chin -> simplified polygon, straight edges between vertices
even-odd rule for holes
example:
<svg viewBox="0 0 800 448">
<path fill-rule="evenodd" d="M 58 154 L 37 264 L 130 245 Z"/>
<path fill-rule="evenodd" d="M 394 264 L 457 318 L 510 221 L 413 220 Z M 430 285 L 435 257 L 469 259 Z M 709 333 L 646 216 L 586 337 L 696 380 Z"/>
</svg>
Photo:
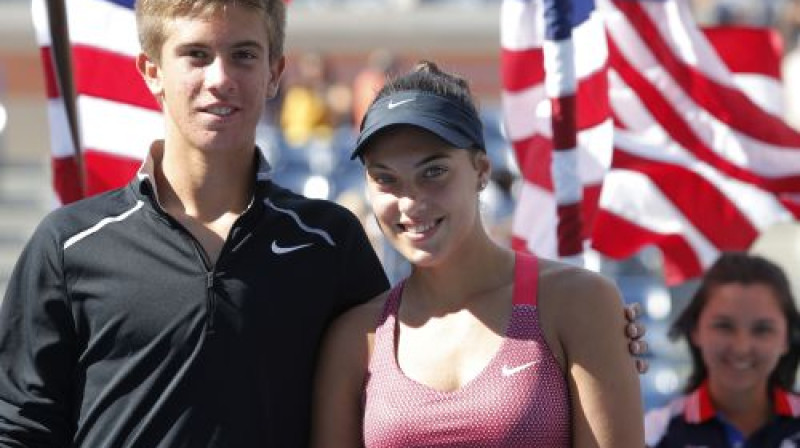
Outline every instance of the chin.
<svg viewBox="0 0 800 448">
<path fill-rule="evenodd" d="M 229 138 L 224 138 L 222 135 L 217 137 L 208 138 L 198 141 L 197 147 L 202 149 L 205 152 L 211 153 L 216 152 L 228 152 L 236 148 L 248 147 L 248 148 L 254 145 L 254 143 L 250 144 L 239 139 L 234 140 Z"/>
<path fill-rule="evenodd" d="M 406 248 L 400 252 L 410 263 L 417 267 L 423 268 L 434 267 L 441 264 L 442 258 L 441 253 L 429 251 L 428 250 L 413 248 Z"/>
<path fill-rule="evenodd" d="M 724 384 L 727 388 L 731 389 L 744 391 L 758 388 L 767 383 L 767 378 L 757 378 L 750 374 L 744 375 L 740 373 L 736 374 L 732 372 L 722 379 L 721 384 Z"/>
</svg>

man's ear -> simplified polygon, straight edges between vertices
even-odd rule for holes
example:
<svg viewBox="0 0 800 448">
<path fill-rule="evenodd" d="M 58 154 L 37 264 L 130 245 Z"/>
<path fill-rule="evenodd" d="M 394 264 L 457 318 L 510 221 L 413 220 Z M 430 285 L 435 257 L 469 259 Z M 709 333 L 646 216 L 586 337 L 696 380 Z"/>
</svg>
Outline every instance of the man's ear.
<svg viewBox="0 0 800 448">
<path fill-rule="evenodd" d="M 278 60 L 270 64 L 270 79 L 267 90 L 267 99 L 271 99 L 275 97 L 277 93 L 279 86 L 281 78 L 284 72 L 286 60 L 285 61 L 285 56 L 281 56 Z"/>
<path fill-rule="evenodd" d="M 151 93 L 160 101 L 163 93 L 163 86 L 161 80 L 161 75 L 159 65 L 143 52 L 140 52 L 136 59 L 136 65 L 138 70 L 148 87 Z"/>
</svg>

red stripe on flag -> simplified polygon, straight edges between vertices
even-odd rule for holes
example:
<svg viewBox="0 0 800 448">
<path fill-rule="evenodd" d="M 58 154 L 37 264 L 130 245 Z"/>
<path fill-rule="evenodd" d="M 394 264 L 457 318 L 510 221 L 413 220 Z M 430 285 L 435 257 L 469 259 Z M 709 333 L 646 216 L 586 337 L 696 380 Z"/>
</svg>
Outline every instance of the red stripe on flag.
<svg viewBox="0 0 800 448">
<path fill-rule="evenodd" d="M 558 252 L 559 256 L 571 256 L 583 253 L 583 222 L 581 214 L 581 203 L 574 203 L 572 204 L 560 205 L 557 207 L 558 221 L 557 230 Z"/>
<path fill-rule="evenodd" d="M 611 107 L 608 95 L 608 89 L 607 66 L 600 71 L 596 72 L 580 79 L 578 83 L 577 96 L 577 125 L 579 130 L 593 127 L 602 123 L 608 119 L 611 115 Z"/>
<path fill-rule="evenodd" d="M 535 134 L 528 138 L 515 140 L 511 142 L 512 147 L 514 151 L 517 162 L 520 167 L 526 166 L 527 162 L 527 155 L 530 153 L 529 148 L 535 145 L 542 145 L 546 144 L 549 145 L 549 140 L 539 134 Z"/>
<path fill-rule="evenodd" d="M 127 184 L 135 175 L 142 163 L 141 160 L 123 157 L 105 152 L 95 150 L 91 149 L 87 149 L 84 153 L 84 162 L 87 175 L 87 194 L 92 195 L 123 186 Z"/>
<path fill-rule="evenodd" d="M 53 157 L 51 161 L 52 173 L 52 182 L 54 190 L 58 196 L 61 203 L 66 204 L 74 202 L 84 197 L 80 187 L 81 183 L 78 166 L 74 157 L 57 158 Z"/>
<path fill-rule="evenodd" d="M 599 203 L 599 199 L 602 189 L 602 184 L 586 184 L 583 189 L 582 210 L 582 215 L 584 223 L 584 238 L 590 239 L 592 234 L 598 210 Z"/>
<path fill-rule="evenodd" d="M 576 99 L 575 95 L 570 95 L 550 99 L 552 111 L 553 148 L 556 150 L 566 150 L 575 148 L 577 144 L 576 123 Z"/>
<path fill-rule="evenodd" d="M 692 248 L 681 235 L 671 234 L 661 234 L 650 231 L 601 208 L 598 214 L 592 246 L 600 252 L 616 259 L 623 259 L 631 256 L 648 244 L 654 244 L 660 248 L 663 254 L 665 280 L 667 284 L 677 284 L 689 278 L 693 278 L 702 274 L 703 270 L 700 262 Z"/>
<path fill-rule="evenodd" d="M 100 49 L 83 45 L 74 45 L 73 50 L 73 62 L 75 70 L 76 90 L 79 95 L 85 95 L 109 100 L 158 111 L 160 110 L 158 103 L 150 92 L 136 68 L 134 58 Z"/>
<path fill-rule="evenodd" d="M 61 97 L 57 81 L 53 64 L 52 53 L 50 47 L 40 47 L 40 53 L 44 75 L 45 87 L 47 98 L 54 99 Z"/>
<path fill-rule="evenodd" d="M 527 141 L 527 146 L 524 150 L 525 154 L 523 159 L 517 159 L 525 161 L 520 163 L 521 173 L 526 181 L 539 186 L 548 191 L 553 191 L 554 187 L 551 170 L 553 157 L 551 150 L 552 144 L 550 140 L 544 137 L 537 135 Z"/>
<path fill-rule="evenodd" d="M 608 44 L 610 61 L 613 67 L 627 85 L 633 89 L 654 118 L 661 126 L 679 145 L 688 150 L 699 159 L 713 166 L 721 172 L 738 180 L 759 186 L 769 191 L 776 192 L 800 192 L 800 175 L 796 176 L 776 178 L 766 178 L 758 175 L 752 171 L 735 165 L 718 155 L 699 138 L 680 115 L 673 107 L 671 103 L 664 98 L 658 88 L 654 86 L 637 70 L 627 61 L 617 47 L 613 39 L 609 39 Z"/>
<path fill-rule="evenodd" d="M 725 250 L 745 250 L 757 237 L 759 232 L 747 217 L 732 203 L 731 199 L 700 175 L 682 166 L 645 158 L 629 153 L 618 147 L 615 150 L 612 166 L 639 172 L 646 175 L 697 230 L 717 248 Z"/>
<path fill-rule="evenodd" d="M 545 78 L 543 58 L 543 52 L 541 48 L 533 48 L 535 49 L 518 50 L 501 49 L 501 75 L 502 85 L 505 90 L 509 92 L 517 92 L 543 83 Z"/>
<path fill-rule="evenodd" d="M 780 35 L 776 30 L 764 28 L 757 28 L 737 26 L 718 26 L 711 28 L 707 28 L 703 30 L 706 37 L 730 70 L 735 73 L 759 74 L 780 80 L 782 75 L 780 70 L 783 52 L 783 46 Z"/>
<path fill-rule="evenodd" d="M 656 27 L 645 12 L 638 1 L 617 1 L 613 3 L 625 15 L 661 65 L 693 101 L 705 109 L 713 116 L 744 134 L 773 145 L 788 147 L 800 147 L 800 134 L 776 117 L 764 111 L 739 90 L 721 85 L 707 77 L 696 69 L 683 63 L 674 55 Z"/>
</svg>

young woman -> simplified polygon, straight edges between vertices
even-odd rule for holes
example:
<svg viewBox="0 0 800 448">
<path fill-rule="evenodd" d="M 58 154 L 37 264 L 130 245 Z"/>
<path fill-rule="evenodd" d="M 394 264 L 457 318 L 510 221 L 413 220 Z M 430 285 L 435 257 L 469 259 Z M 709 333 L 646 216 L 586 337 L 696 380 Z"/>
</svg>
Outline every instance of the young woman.
<svg viewBox="0 0 800 448">
<path fill-rule="evenodd" d="M 387 239 L 412 265 L 411 275 L 392 290 L 342 316 L 333 324 L 323 345 L 315 394 L 313 446 L 320 447 L 535 447 L 594 446 L 619 448 L 643 446 L 642 411 L 637 373 L 626 349 L 623 314 L 621 297 L 610 281 L 586 270 L 509 250 L 492 242 L 480 219 L 478 195 L 488 182 L 491 166 L 483 144 L 481 124 L 465 81 L 440 71 L 433 63 L 422 63 L 411 73 L 387 83 L 369 108 L 354 152 L 365 164 L 369 199 L 378 222 Z"/>
<path fill-rule="evenodd" d="M 660 448 L 685 446 L 784 448 L 800 446 L 800 397 L 789 392 L 794 384 L 800 353 L 800 318 L 785 275 L 779 267 L 761 257 L 742 253 L 729 253 L 721 256 L 706 274 L 696 294 L 671 328 L 670 336 L 686 338 L 689 345 L 693 367 L 686 390 L 687 394 L 674 400 L 663 408 L 649 412 L 646 417 L 646 432 L 648 445 Z"/>
</svg>

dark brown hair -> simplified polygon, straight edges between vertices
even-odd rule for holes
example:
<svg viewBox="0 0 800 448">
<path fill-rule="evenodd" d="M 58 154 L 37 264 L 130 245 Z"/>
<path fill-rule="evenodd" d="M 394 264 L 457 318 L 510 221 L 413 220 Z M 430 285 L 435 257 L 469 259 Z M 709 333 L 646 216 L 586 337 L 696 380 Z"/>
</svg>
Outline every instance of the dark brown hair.
<svg viewBox="0 0 800 448">
<path fill-rule="evenodd" d="M 746 285 L 763 284 L 772 289 L 787 323 L 787 334 L 789 351 L 781 358 L 769 379 L 769 387 L 778 386 L 787 390 L 792 390 L 800 357 L 800 319 L 787 277 L 779 266 L 760 256 L 739 252 L 729 252 L 722 255 L 710 268 L 703 278 L 700 286 L 687 306 L 672 325 L 669 331 L 669 337 L 673 340 L 684 336 L 689 346 L 692 363 L 692 370 L 686 386 L 686 392 L 693 391 L 703 383 L 707 377 L 707 370 L 703 361 L 699 348 L 692 343 L 690 336 L 697 326 L 699 318 L 714 288 L 725 284 L 738 283 Z"/>
</svg>

